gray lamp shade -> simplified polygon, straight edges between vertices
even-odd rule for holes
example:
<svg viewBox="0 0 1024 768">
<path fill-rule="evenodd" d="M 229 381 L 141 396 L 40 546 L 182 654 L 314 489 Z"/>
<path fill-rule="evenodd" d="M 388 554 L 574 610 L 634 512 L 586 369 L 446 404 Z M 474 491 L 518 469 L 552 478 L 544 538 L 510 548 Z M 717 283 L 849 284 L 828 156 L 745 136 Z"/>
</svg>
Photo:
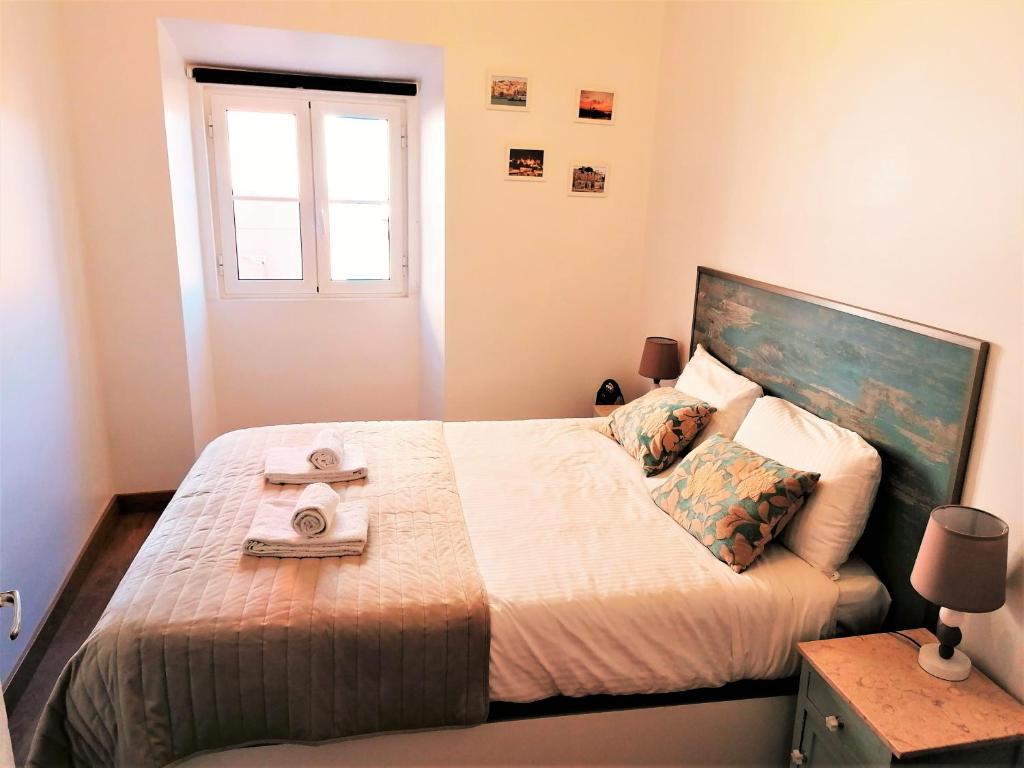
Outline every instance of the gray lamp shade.
<svg viewBox="0 0 1024 768">
<path fill-rule="evenodd" d="M 656 380 L 677 378 L 681 371 L 678 350 L 678 344 L 675 339 L 654 336 L 646 339 L 638 373 L 642 376 Z"/>
<path fill-rule="evenodd" d="M 1008 525 L 997 517 L 981 510 L 957 505 L 936 507 L 931 513 L 911 576 L 911 583 L 918 593 L 936 605 L 960 612 L 980 613 L 993 611 L 1004 605 L 1008 551 Z"/>
</svg>

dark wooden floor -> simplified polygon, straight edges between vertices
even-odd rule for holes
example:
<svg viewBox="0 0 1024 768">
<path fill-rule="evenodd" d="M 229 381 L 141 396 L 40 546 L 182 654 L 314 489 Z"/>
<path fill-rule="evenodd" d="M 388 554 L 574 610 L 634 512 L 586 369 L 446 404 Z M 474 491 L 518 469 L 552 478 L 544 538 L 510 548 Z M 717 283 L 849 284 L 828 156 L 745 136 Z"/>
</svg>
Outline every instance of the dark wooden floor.
<svg viewBox="0 0 1024 768">
<path fill-rule="evenodd" d="M 94 560 L 86 566 L 72 594 L 68 594 L 71 584 L 54 609 L 54 619 L 49 630 L 45 627 L 37 639 L 35 653 L 30 652 L 23 663 L 35 667 L 25 669 L 28 682 L 8 704 L 10 727 L 16 764 L 21 766 L 26 760 L 37 720 L 62 669 L 91 631 L 134 557 L 159 518 L 159 512 L 133 512 L 118 515 L 97 545 L 100 549 Z"/>
</svg>

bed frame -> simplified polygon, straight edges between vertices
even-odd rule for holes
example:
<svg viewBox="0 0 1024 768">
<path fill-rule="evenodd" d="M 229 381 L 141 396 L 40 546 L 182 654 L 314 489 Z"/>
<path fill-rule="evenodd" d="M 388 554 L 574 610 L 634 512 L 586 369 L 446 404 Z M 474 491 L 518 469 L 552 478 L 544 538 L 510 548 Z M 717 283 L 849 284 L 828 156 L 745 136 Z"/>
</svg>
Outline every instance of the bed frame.
<svg viewBox="0 0 1024 768">
<path fill-rule="evenodd" d="M 698 267 L 690 348 L 691 355 L 698 343 L 735 370 L 761 385 L 767 394 L 782 397 L 823 418 L 859 433 L 880 452 L 883 464 L 882 480 L 868 525 L 857 551 L 869 563 L 890 592 L 892 603 L 885 625 L 888 629 L 935 626 L 938 609 L 915 592 L 908 579 L 932 508 L 960 502 L 988 350 L 988 342 L 706 268 Z"/>
</svg>

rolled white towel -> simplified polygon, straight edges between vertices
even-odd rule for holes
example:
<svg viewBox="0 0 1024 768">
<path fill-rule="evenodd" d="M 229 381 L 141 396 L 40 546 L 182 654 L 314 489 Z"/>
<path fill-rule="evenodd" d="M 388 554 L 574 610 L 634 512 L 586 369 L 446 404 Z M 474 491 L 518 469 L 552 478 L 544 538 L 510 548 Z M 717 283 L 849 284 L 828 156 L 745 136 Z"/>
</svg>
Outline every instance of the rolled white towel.
<svg viewBox="0 0 1024 768">
<path fill-rule="evenodd" d="M 369 507 L 366 501 L 345 502 L 339 505 L 334 523 L 320 537 L 308 538 L 297 534 L 292 530 L 288 520 L 288 512 L 292 505 L 287 499 L 273 498 L 260 503 L 242 546 L 243 552 L 248 555 L 274 557 L 336 557 L 362 554 L 367 543 L 368 535 Z"/>
<path fill-rule="evenodd" d="M 274 447 L 268 448 L 265 456 L 264 475 L 268 482 L 278 484 L 298 484 L 305 485 L 318 482 L 332 483 L 353 481 L 367 476 L 366 458 L 360 445 L 350 444 L 345 447 L 344 457 L 341 465 L 332 469 L 319 470 L 309 462 L 304 447 Z"/>
<path fill-rule="evenodd" d="M 328 485 L 324 483 L 316 483 L 305 486 L 301 493 L 295 507 L 291 523 L 296 533 L 308 537 L 315 537 L 321 535 L 330 527 L 337 507 L 340 501 L 339 495 Z"/>
<path fill-rule="evenodd" d="M 341 465 L 343 459 L 344 443 L 342 435 L 336 429 L 323 429 L 316 435 L 311 445 L 311 449 L 307 457 L 308 461 L 319 470 L 333 469 Z"/>
</svg>

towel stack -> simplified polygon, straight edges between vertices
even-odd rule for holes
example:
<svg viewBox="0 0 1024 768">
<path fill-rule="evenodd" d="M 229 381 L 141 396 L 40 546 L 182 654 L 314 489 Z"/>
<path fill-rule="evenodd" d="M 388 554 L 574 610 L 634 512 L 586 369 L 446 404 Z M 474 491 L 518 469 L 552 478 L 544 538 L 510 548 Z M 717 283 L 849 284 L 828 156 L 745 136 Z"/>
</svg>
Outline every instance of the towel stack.
<svg viewBox="0 0 1024 768">
<path fill-rule="evenodd" d="M 340 432 L 334 429 L 324 429 L 317 434 L 311 445 L 305 448 L 276 447 L 268 449 L 265 459 L 264 475 L 267 481 L 276 484 L 306 484 L 320 482 L 328 483 L 345 482 L 366 477 L 367 468 L 363 451 L 358 446 L 346 445 Z"/>
<path fill-rule="evenodd" d="M 366 544 L 368 528 L 368 505 L 360 501 L 341 504 L 339 494 L 326 483 L 345 482 L 365 477 L 367 469 L 362 450 L 357 446 L 346 446 L 340 432 L 335 429 L 324 429 L 319 432 L 309 446 L 296 448 L 280 447 L 268 449 L 265 457 L 264 476 L 269 483 L 306 485 L 296 501 L 280 498 L 266 500 L 260 504 L 243 545 L 243 553 L 258 556 L 283 557 L 332 557 L 361 554 Z"/>
<path fill-rule="evenodd" d="M 334 557 L 362 554 L 367 539 L 368 525 L 368 504 L 363 501 L 340 503 L 340 497 L 331 487 L 323 483 L 315 483 L 304 488 L 297 501 L 279 498 L 264 501 L 259 506 L 243 546 L 243 551 L 249 555 L 279 557 Z"/>
</svg>

